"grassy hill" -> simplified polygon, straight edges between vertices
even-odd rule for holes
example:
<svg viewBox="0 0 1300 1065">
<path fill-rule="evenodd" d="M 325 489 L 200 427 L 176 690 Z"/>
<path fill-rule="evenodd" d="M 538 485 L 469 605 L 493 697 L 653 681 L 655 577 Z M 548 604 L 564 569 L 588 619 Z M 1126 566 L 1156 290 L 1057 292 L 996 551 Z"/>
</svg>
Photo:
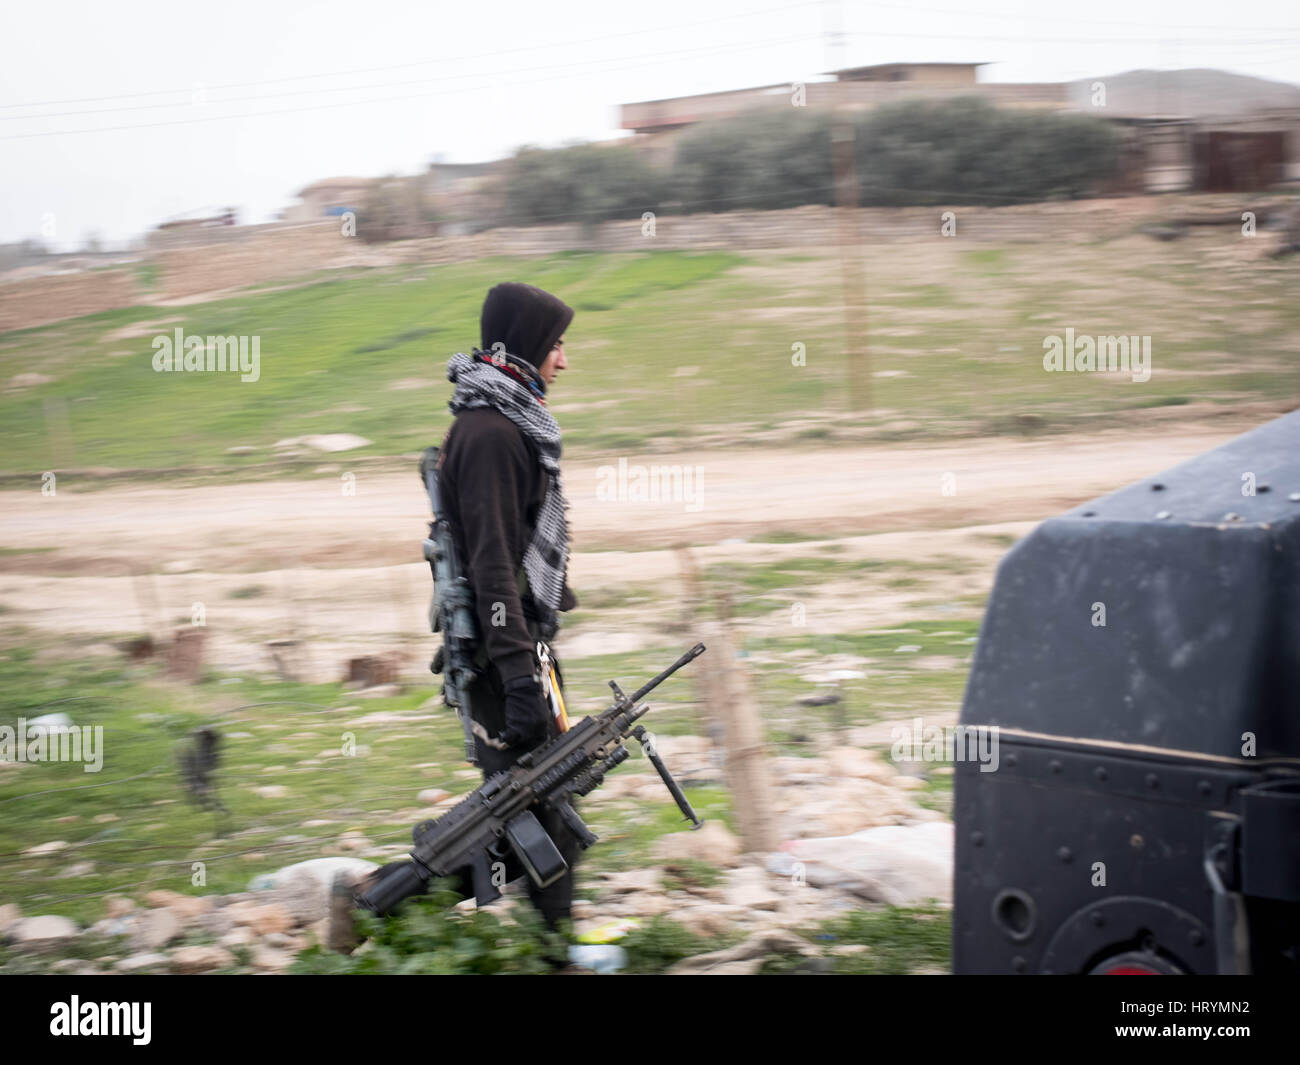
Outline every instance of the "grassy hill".
<svg viewBox="0 0 1300 1065">
<path fill-rule="evenodd" d="M 248 467 L 276 459 L 275 442 L 310 434 L 353 432 L 373 442 L 357 456 L 405 454 L 436 440 L 447 422 L 445 359 L 477 342 L 478 311 L 485 291 L 500 279 L 526 280 L 557 292 L 579 312 L 567 335 L 570 363 L 551 398 L 571 453 L 710 443 L 783 445 L 875 435 L 893 439 L 1067 427 L 1099 416 L 1120 425 L 1134 410 L 1189 403 L 1295 398 L 1300 308 L 1292 298 L 1300 266 L 1222 259 L 1224 236 L 1209 235 L 1167 245 L 1139 237 L 1093 244 L 969 248 L 952 240 L 869 248 L 867 266 L 869 361 L 860 371 L 872 390 L 868 413 L 850 411 L 839 260 L 831 250 L 737 254 L 724 252 L 564 253 L 541 259 L 501 259 L 332 274 L 183 307 L 135 307 L 0 336 L 0 419 L 6 439 L 0 474 L 97 466 L 145 470 Z M 1117 375 L 1044 373 L 1042 338 L 1070 326 L 1079 334 L 1151 334 L 1154 374 L 1145 384 Z M 180 326 L 189 334 L 260 336 L 261 379 L 244 384 L 236 374 L 154 372 L 152 339 Z M 806 365 L 793 365 L 794 345 L 804 345 Z"/>
</svg>

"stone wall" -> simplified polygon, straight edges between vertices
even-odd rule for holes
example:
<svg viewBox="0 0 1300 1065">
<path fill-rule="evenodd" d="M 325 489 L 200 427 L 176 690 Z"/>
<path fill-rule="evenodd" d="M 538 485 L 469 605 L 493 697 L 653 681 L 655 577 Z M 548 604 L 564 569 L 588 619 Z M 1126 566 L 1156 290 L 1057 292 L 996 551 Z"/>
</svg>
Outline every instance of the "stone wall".
<svg viewBox="0 0 1300 1065">
<path fill-rule="evenodd" d="M 0 332 L 43 325 L 62 320 L 132 305 L 141 301 L 134 271 L 129 268 L 109 268 L 59 275 L 48 275 L 0 285 Z"/>
<path fill-rule="evenodd" d="M 155 267 L 155 292 L 143 294 L 130 268 L 100 270 L 0 284 L 0 331 L 28 327 L 140 302 L 181 301 L 251 285 L 291 281 L 321 270 L 467 261 L 490 256 L 540 256 L 563 250 L 618 251 L 837 247 L 844 219 L 835 207 L 815 205 L 777 211 L 747 211 L 679 216 L 658 215 L 652 231 L 640 217 L 587 227 L 580 224 L 496 228 L 475 234 L 370 245 L 342 234 L 340 220 L 302 224 L 189 230 L 183 242 L 174 238 L 149 253 L 146 263 Z M 847 228 L 869 246 L 892 242 L 939 239 L 944 210 L 954 211 L 958 240 L 991 243 L 1047 242 L 1062 244 L 1121 236 L 1145 223 L 1169 218 L 1190 210 L 1262 208 L 1258 198 L 1222 196 L 1143 196 L 998 207 L 861 208 L 851 213 Z"/>
<path fill-rule="evenodd" d="M 174 299 L 293 278 L 339 264 L 335 261 L 347 251 L 351 238 L 341 237 L 339 221 L 330 221 L 296 226 L 254 227 L 210 231 L 222 235 L 211 241 L 199 241 L 160 250 L 154 260 L 158 265 L 158 282 L 163 298 Z"/>
</svg>

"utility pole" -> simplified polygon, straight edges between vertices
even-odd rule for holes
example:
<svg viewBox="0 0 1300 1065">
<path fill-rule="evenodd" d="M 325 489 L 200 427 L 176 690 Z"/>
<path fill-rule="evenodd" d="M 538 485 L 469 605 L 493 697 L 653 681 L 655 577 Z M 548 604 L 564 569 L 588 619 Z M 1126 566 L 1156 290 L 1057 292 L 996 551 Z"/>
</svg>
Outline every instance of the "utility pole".
<svg viewBox="0 0 1300 1065">
<path fill-rule="evenodd" d="M 858 203 L 858 185 L 856 176 L 854 122 L 843 90 L 847 83 L 832 82 L 832 159 L 844 309 L 844 337 L 847 366 L 847 393 L 850 410 L 857 411 L 871 409 L 871 381 L 867 325 L 867 302 L 865 269 L 862 260 L 864 240 Z M 826 56 L 829 69 L 844 69 L 844 37 L 840 0 L 827 0 L 824 22 Z"/>
</svg>

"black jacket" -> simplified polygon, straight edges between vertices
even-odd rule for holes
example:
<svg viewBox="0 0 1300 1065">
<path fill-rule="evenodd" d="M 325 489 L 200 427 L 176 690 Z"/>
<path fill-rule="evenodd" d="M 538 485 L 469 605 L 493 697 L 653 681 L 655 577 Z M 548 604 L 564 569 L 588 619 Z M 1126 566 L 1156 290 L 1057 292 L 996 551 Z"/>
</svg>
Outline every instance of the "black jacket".
<svg viewBox="0 0 1300 1065">
<path fill-rule="evenodd" d="M 486 655 L 504 681 L 534 672 L 536 641 L 529 631 L 529 622 L 535 627 L 540 614 L 526 588 L 520 596 L 522 561 L 551 479 L 522 432 L 504 415 L 490 407 L 464 411 L 456 417 L 440 451 L 440 481 L 444 509 L 452 525 L 456 545 L 474 591 L 479 632 Z M 566 581 L 559 606 L 563 612 L 578 604 Z"/>
</svg>

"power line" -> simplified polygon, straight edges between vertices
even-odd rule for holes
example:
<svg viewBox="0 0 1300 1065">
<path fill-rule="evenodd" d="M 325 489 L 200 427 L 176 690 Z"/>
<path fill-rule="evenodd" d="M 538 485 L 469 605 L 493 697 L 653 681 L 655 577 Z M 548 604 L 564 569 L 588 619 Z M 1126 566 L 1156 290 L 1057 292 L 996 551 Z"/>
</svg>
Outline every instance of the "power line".
<svg viewBox="0 0 1300 1065">
<path fill-rule="evenodd" d="M 464 80 L 475 75 L 451 74 L 432 78 L 349 86 L 323 87 L 293 90 L 281 93 L 228 98 L 212 103 L 229 104 L 247 102 L 258 102 L 286 97 L 327 93 L 352 92 Z M 194 106 L 194 103 L 152 103 L 119 108 L 115 107 L 28 115 L 0 115 L 0 122 L 104 114 Z M 677 49 L 638 56 L 618 57 L 607 56 L 568 65 L 568 69 L 572 70 L 593 64 L 615 64 L 618 70 L 629 60 L 638 59 L 645 60 L 715 51 L 742 50 L 750 45 L 727 46 L 711 45 L 698 48 Z M 549 65 L 511 70 L 511 74 L 525 74 L 553 69 L 553 65 Z M 792 39 L 787 36 L 754 43 L 755 48 L 769 44 L 787 43 Z"/>
<path fill-rule="evenodd" d="M 208 87 L 215 91 L 264 85 L 282 84 L 288 82 L 386 72 L 450 61 L 469 62 L 498 59 L 502 56 L 538 50 L 572 47 L 631 36 L 645 36 L 645 27 L 634 30 L 574 40 L 521 46 L 468 56 L 442 56 L 404 63 L 340 71 L 335 71 L 225 84 Z M 140 92 L 23 103 L 0 104 L 0 110 L 25 107 L 60 106 L 66 104 L 102 102 L 115 99 L 132 99 L 157 95 L 192 94 L 195 87 L 191 85 L 183 88 L 144 91 Z M 751 18 L 762 15 L 814 6 L 820 0 L 804 0 L 800 2 L 669 26 L 655 27 L 665 31 L 683 30 L 738 18 Z"/>
<path fill-rule="evenodd" d="M 1121 27 L 1166 28 L 1168 23 L 1133 22 L 1126 20 L 1100 19 L 1095 17 L 1080 18 L 1016 12 L 1014 13 L 927 7 L 919 9 L 914 5 L 879 2 L 879 0 L 871 0 L 870 7 L 917 12 L 927 15 L 938 14 L 948 14 L 976 18 L 986 18 L 1021 21 L 1082 23 L 1090 25 L 1101 25 Z M 1238 29 L 1238 25 L 1179 24 L 1177 28 L 1181 31 L 1185 29 L 1203 29 L 1218 33 Z M 1250 28 L 1263 32 L 1300 32 L 1300 26 L 1261 26 L 1252 24 Z"/>
<path fill-rule="evenodd" d="M 481 91 L 496 87 L 516 87 L 519 82 L 499 80 L 485 85 L 351 101 L 311 105 L 303 107 L 210 116 L 145 123 L 66 130 L 40 131 L 2 136 L 0 140 L 8 140 L 165 127 L 215 121 L 254 118 L 372 104 L 396 102 Z M 784 37 L 770 41 L 734 47 L 712 47 L 693 51 L 720 54 L 753 50 L 818 38 L 820 34 L 811 34 L 801 37 Z M 528 79 L 527 84 L 566 79 L 608 72 L 608 70 L 595 70 L 576 73 L 566 72 L 547 77 Z M 612 70 L 624 70 L 639 67 L 656 65 L 659 61 L 658 57 L 639 63 L 627 63 L 620 60 Z M 30 118 L 40 118 L 46 116 L 18 116 Z"/>
</svg>

